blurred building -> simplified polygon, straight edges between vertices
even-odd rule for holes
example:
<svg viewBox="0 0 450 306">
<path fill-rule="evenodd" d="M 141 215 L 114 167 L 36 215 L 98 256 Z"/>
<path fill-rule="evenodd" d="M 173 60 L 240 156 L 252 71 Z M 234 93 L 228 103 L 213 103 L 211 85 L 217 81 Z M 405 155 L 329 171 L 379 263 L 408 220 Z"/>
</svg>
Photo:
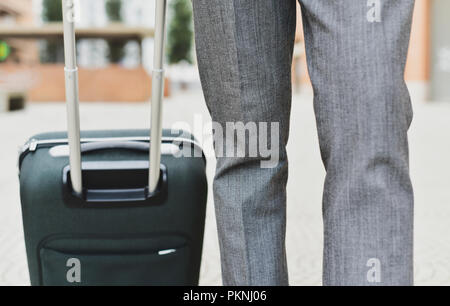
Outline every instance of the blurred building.
<svg viewBox="0 0 450 306">
<path fill-rule="evenodd" d="M 32 7 L 32 0 L 1 0 L 0 5 L 0 26 L 7 27 L 18 25 L 32 24 L 34 19 Z M 11 48 L 11 54 L 5 62 L 6 63 L 33 63 L 38 61 L 38 48 L 36 42 L 28 40 L 10 38 L 5 40 Z"/>
<path fill-rule="evenodd" d="M 153 40 L 150 33 L 154 23 L 154 0 L 124 0 L 121 14 L 123 18 L 121 25 L 109 23 L 105 8 L 105 0 L 75 0 L 77 10 L 78 48 L 78 58 L 80 69 L 80 83 L 81 99 L 85 101 L 145 101 L 149 99 L 151 89 L 149 73 L 152 66 Z M 5 62 L 0 62 L 0 83 L 6 72 L 10 74 L 17 72 L 33 72 L 32 81 L 21 82 L 24 87 L 31 83 L 30 99 L 34 101 L 64 101 L 63 57 L 61 56 L 53 62 L 43 63 L 42 58 L 46 51 L 43 47 L 48 39 L 58 39 L 62 47 L 62 26 L 45 24 L 42 20 L 42 0 L 0 0 L 0 41 L 6 41 L 11 48 L 11 54 Z M 405 76 L 413 97 L 419 100 L 450 100 L 450 36 L 448 32 L 450 28 L 450 0 L 416 0 L 410 47 Z M 298 27 L 293 75 L 296 88 L 309 83 L 305 55 L 300 17 Z M 111 64 L 108 60 L 108 38 L 126 41 L 123 58 L 117 63 Z"/>
<path fill-rule="evenodd" d="M 418 100 L 427 100 L 431 98 L 430 93 L 430 75 L 431 53 L 433 51 L 431 47 L 431 28 L 432 30 L 431 20 L 432 16 L 431 11 L 432 0 L 415 0 L 415 6 L 410 43 L 408 57 L 405 74 L 405 78 L 409 86 L 410 92 L 412 97 Z"/>
<path fill-rule="evenodd" d="M 75 0 L 77 10 L 76 15 L 76 28 L 101 28 L 109 25 L 108 18 L 105 9 L 105 0 Z M 142 0 L 128 0 L 123 1 L 122 12 L 122 22 L 124 26 L 153 28 L 154 24 L 154 1 Z M 108 66 L 108 61 L 107 57 L 108 51 L 108 47 L 104 39 L 99 38 L 97 39 L 83 39 L 79 40 L 77 47 L 79 51 L 78 58 L 78 63 L 80 67 L 98 68 Z M 149 72 L 151 68 L 153 51 L 152 44 L 153 40 L 151 38 L 144 39 L 141 52 L 141 46 L 135 41 L 129 41 L 125 47 L 125 55 L 121 63 L 122 67 L 133 68 L 143 65 Z M 34 0 L 35 19 L 39 25 L 43 25 L 42 17 L 42 4 L 43 0 Z"/>
<path fill-rule="evenodd" d="M 410 89 L 411 95 L 414 99 L 421 100 L 427 100 L 450 101 L 450 36 L 449 32 L 450 28 L 450 0 L 416 0 L 408 58 L 406 67 L 405 78 Z M 304 49 L 301 17 L 298 20 L 298 30 L 296 38 L 296 46 L 293 77 L 294 81 L 298 87 L 302 84 L 308 84 L 309 80 L 306 67 L 306 61 Z"/>
<path fill-rule="evenodd" d="M 433 0 L 431 10 L 432 21 L 431 40 L 432 44 L 431 65 L 431 97 L 433 100 L 446 101 L 450 101 L 450 19 L 450 1 L 446 0 Z"/>
<path fill-rule="evenodd" d="M 124 0 L 121 12 L 123 23 L 112 23 L 108 20 L 105 10 L 105 0 L 75 0 L 77 10 L 76 15 L 78 61 L 79 66 L 80 100 L 85 101 L 149 101 L 151 93 L 151 80 L 149 73 L 151 67 L 154 14 L 154 1 L 140 0 Z M 7 78 L 16 80 L 8 83 L 20 83 L 29 89 L 29 100 L 34 101 L 65 101 L 65 93 L 63 63 L 62 23 L 46 23 L 42 20 L 43 0 L 1 0 L 0 9 L 0 40 L 6 41 L 11 47 L 12 52 L 6 61 L 0 63 L 0 81 Z M 108 62 L 108 46 L 106 40 L 124 42 L 124 56 L 117 62 Z M 48 58 L 46 46 L 50 43 L 58 49 L 57 56 Z M 16 76 L 28 76 L 21 79 Z M 165 92 L 168 94 L 168 84 Z"/>
</svg>

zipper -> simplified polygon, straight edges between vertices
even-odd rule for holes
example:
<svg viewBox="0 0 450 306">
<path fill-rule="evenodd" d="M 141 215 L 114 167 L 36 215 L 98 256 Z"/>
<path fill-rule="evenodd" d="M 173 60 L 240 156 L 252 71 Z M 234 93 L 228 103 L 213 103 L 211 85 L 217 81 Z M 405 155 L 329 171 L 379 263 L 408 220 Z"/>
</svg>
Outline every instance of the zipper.
<svg viewBox="0 0 450 306">
<path fill-rule="evenodd" d="M 22 149 L 22 153 L 29 152 L 35 152 L 39 146 L 51 147 L 52 146 L 64 144 L 68 144 L 68 140 L 66 139 L 41 140 L 31 139 L 24 145 Z M 104 137 L 102 138 L 84 138 L 80 139 L 81 143 L 99 142 L 114 141 L 128 141 L 149 142 L 151 137 Z M 172 142 L 176 141 L 181 143 L 189 143 L 195 146 L 200 147 L 198 143 L 192 139 L 177 137 L 162 137 L 162 142 Z"/>
<path fill-rule="evenodd" d="M 30 139 L 22 148 L 19 157 L 18 164 L 19 174 L 22 161 L 28 153 L 37 151 L 38 147 L 52 147 L 57 145 L 61 145 L 68 144 L 68 139 L 60 138 L 62 139 L 42 140 Z M 145 136 L 141 137 L 114 137 L 92 138 L 80 138 L 81 143 L 99 142 L 106 141 L 128 141 L 149 142 L 151 137 Z M 162 137 L 162 141 L 167 143 L 176 141 L 182 143 L 188 143 L 201 150 L 200 145 L 195 141 L 191 139 L 186 138 L 174 137 Z"/>
<path fill-rule="evenodd" d="M 38 141 L 35 139 L 31 139 L 33 140 L 30 140 L 28 147 L 28 151 L 33 152 L 35 152 L 37 148 L 38 144 Z"/>
</svg>

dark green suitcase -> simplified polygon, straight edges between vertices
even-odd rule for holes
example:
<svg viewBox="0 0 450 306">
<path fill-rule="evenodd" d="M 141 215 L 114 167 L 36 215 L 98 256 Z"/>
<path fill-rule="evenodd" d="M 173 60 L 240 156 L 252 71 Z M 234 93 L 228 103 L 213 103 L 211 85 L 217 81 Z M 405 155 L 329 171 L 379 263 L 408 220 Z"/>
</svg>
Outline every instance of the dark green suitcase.
<svg viewBox="0 0 450 306">
<path fill-rule="evenodd" d="M 152 134 L 147 130 L 97 131 L 79 132 L 76 64 L 72 57 L 75 50 L 72 45 L 73 25 L 65 21 L 66 58 L 66 87 L 69 116 L 69 133 L 48 133 L 35 136 L 25 145 L 19 158 L 20 186 L 24 230 L 31 285 L 85 285 L 198 285 L 203 239 L 207 193 L 206 166 L 202 151 L 191 135 L 183 132 L 175 134 L 160 130 L 160 107 L 153 109 L 161 103 L 162 79 L 162 69 L 154 72 L 152 118 Z M 163 32 L 165 0 L 158 0 L 157 5 L 157 34 Z M 73 7 L 72 1 L 63 0 L 65 11 Z M 163 45 L 163 34 L 157 36 L 155 45 Z M 155 186 L 149 185 L 149 179 L 152 175 L 157 178 Z M 153 154 L 149 162 L 149 149 Z"/>
<path fill-rule="evenodd" d="M 84 194 L 82 198 L 73 195 L 67 175 L 69 161 L 66 133 L 53 133 L 37 135 L 25 146 L 20 158 L 20 181 L 23 219 L 31 283 L 35 285 L 196 285 L 198 281 L 204 226 L 207 185 L 205 174 L 205 161 L 202 157 L 181 158 L 173 156 L 170 152 L 179 145 L 188 145 L 190 140 L 184 141 L 167 131 L 163 137 L 161 168 L 162 173 L 159 194 L 146 198 L 148 171 L 148 131 L 129 130 L 125 131 L 95 131 L 82 133 L 83 143 L 93 146 L 83 154 L 83 170 Z M 73 266 L 67 263 L 73 258 L 81 260 L 81 282 L 69 282 L 67 276 Z M 104 192 L 95 194 L 95 190 Z"/>
</svg>

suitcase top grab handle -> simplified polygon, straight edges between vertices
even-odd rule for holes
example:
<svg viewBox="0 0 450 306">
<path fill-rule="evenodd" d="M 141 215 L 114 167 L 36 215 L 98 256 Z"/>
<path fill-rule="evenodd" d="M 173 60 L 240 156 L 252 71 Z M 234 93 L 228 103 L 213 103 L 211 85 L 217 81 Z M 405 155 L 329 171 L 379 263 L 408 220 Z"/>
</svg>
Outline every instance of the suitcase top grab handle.
<svg viewBox="0 0 450 306">
<path fill-rule="evenodd" d="M 71 180 L 73 191 L 78 194 L 82 194 L 83 190 L 81 159 L 80 126 L 78 84 L 78 71 L 76 57 L 76 48 L 74 14 L 74 0 L 61 0 L 63 9 L 64 38 L 65 60 L 65 77 L 68 133 L 68 139 L 70 150 L 70 166 Z M 164 52 L 166 10 L 167 0 L 156 0 L 156 9 L 154 45 L 154 65 L 152 75 L 152 96 L 150 141 L 149 166 L 149 191 L 154 192 L 158 185 L 160 178 L 161 147 L 162 133 L 162 105 L 164 82 L 164 72 L 163 68 Z"/>
</svg>

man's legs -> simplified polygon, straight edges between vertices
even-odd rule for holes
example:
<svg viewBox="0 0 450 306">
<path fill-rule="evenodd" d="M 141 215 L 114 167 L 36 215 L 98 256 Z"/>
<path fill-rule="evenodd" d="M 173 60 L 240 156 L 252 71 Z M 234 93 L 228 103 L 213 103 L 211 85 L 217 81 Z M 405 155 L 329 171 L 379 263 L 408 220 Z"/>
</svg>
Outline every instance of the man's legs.
<svg viewBox="0 0 450 306">
<path fill-rule="evenodd" d="M 218 157 L 214 189 L 214 194 L 222 262 L 222 268 L 224 285 L 288 285 L 285 247 L 286 205 L 286 186 L 288 167 L 285 147 L 288 137 L 291 96 L 291 67 L 296 15 L 295 0 L 193 0 L 196 34 L 196 43 L 199 66 L 205 98 L 214 121 L 221 124 L 225 131 L 227 122 L 236 122 L 251 123 L 268 122 L 269 128 L 272 122 L 279 123 L 279 146 L 280 162 L 273 168 L 265 169 L 261 168 L 261 156 L 255 157 Z M 263 131 L 259 129 L 258 133 L 250 131 L 248 140 L 257 138 Z M 231 150 L 224 139 L 224 151 Z"/>
<path fill-rule="evenodd" d="M 327 172 L 323 203 L 325 238 L 323 281 L 325 285 L 411 285 L 413 281 L 413 193 L 409 176 L 407 132 L 412 118 L 410 99 L 404 80 L 404 69 L 409 39 L 414 0 L 301 0 L 309 70 L 315 94 L 315 108 L 322 155 Z"/>
</svg>

